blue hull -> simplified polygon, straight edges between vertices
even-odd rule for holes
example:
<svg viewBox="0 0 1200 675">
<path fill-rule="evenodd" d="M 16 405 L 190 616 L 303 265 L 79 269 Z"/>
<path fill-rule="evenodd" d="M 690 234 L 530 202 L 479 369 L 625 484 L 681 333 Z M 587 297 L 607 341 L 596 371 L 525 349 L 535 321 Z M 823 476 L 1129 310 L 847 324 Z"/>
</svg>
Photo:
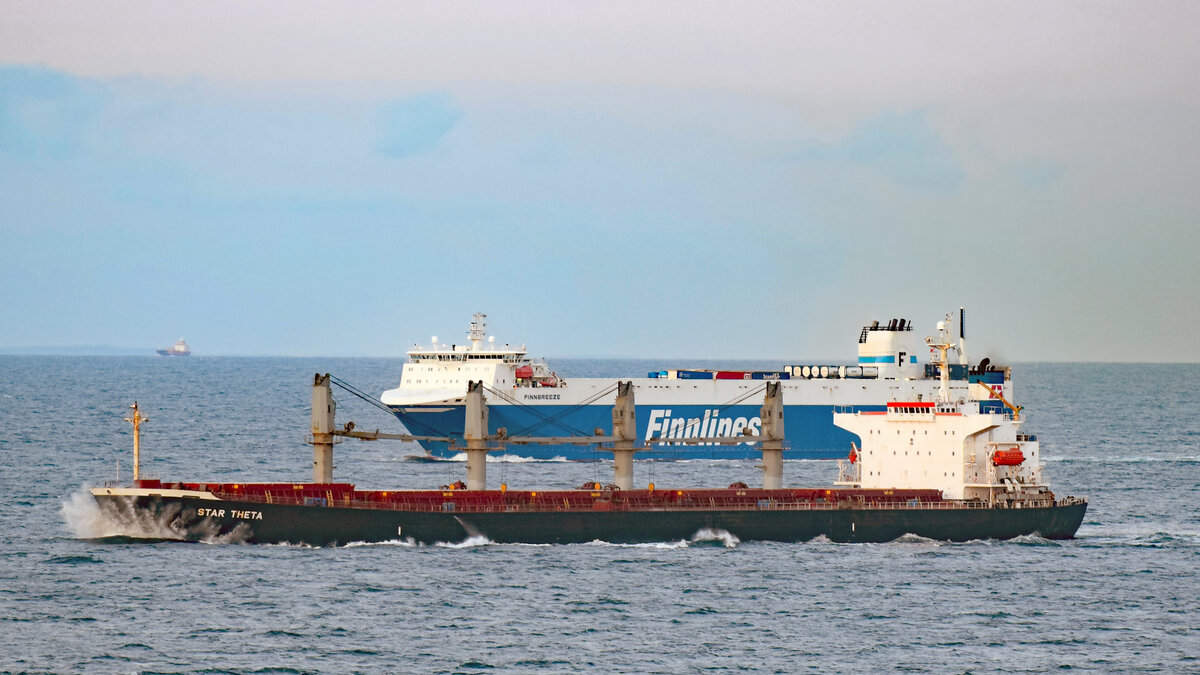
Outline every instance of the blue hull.
<svg viewBox="0 0 1200 675">
<path fill-rule="evenodd" d="M 759 429 L 758 415 L 760 406 L 756 404 L 726 407 L 637 405 L 638 439 L 650 449 L 637 454 L 638 459 L 755 459 L 762 456 L 758 443 L 751 442 L 734 445 L 689 445 L 665 443 L 648 444 L 649 437 L 686 438 L 737 435 L 747 426 L 757 433 Z M 599 428 L 606 436 L 611 429 L 611 405 L 580 406 L 489 406 L 489 434 L 503 427 L 509 436 L 591 436 Z M 857 436 L 833 425 L 834 406 L 824 405 L 784 406 L 785 441 L 784 459 L 838 459 L 848 457 L 852 442 L 859 443 Z M 464 426 L 463 406 L 448 408 L 444 406 L 407 406 L 393 411 L 410 432 L 416 435 L 448 436 L 461 439 Z M 539 459 L 595 460 L 611 458 L 611 452 L 597 446 L 579 445 L 532 445 L 510 445 L 491 454 L 506 454 Z M 450 458 L 464 450 L 439 442 L 421 442 L 422 447 L 435 457 Z M 886 406 L 837 406 L 843 412 L 884 410 Z"/>
</svg>

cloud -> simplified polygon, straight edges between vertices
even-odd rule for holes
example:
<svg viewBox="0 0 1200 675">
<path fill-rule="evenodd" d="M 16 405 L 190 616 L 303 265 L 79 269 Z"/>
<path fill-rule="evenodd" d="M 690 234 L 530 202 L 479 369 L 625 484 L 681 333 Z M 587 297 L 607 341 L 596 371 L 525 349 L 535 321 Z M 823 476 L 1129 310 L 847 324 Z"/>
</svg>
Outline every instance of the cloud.
<svg viewBox="0 0 1200 675">
<path fill-rule="evenodd" d="M 62 157 L 76 154 L 95 125 L 109 98 L 103 88 L 89 81 L 58 72 L 35 67 L 15 66 L 0 66 L 0 152 L 21 156 L 41 156 Z"/>
<path fill-rule="evenodd" d="M 462 117 L 462 113 L 449 96 L 438 93 L 428 93 L 417 97 L 393 101 L 382 105 L 379 112 L 381 129 L 378 149 L 383 155 L 393 158 L 404 158 L 430 151 L 435 148 L 445 135 L 450 132 Z"/>
<path fill-rule="evenodd" d="M 623 87 L 471 88 L 448 83 L 419 92 L 348 85 L 239 87 L 197 77 L 180 81 L 131 77 L 89 80 L 39 68 L 11 67 L 0 69 L 0 244 L 11 262 L 0 271 L 0 313 L 17 344 L 53 343 L 62 334 L 107 344 L 130 344 L 174 321 L 165 339 L 184 333 L 225 351 L 260 352 L 285 346 L 291 353 L 394 352 L 395 334 L 410 335 L 414 325 L 456 325 L 461 315 L 483 306 L 500 317 L 554 317 L 525 333 L 557 353 L 674 354 L 845 354 L 845 343 L 824 326 L 855 326 L 870 316 L 932 316 L 966 303 L 1017 358 L 1142 358 L 1135 334 L 1083 349 L 1063 308 L 1092 316 L 1121 311 L 1125 326 L 1143 326 L 1164 336 L 1163 358 L 1195 359 L 1196 318 L 1167 316 L 1198 282 L 1188 251 L 1196 250 L 1193 110 L 1154 102 L 1131 107 L 1033 101 L 990 107 L 890 102 L 845 106 L 814 102 L 803 106 L 768 97 Z M 337 306 L 348 315 L 388 315 L 366 335 L 315 334 L 306 318 L 314 305 Z M 395 290 L 417 288 L 429 301 L 396 309 Z M 136 317 L 126 298 L 133 287 L 142 300 Z M 313 261 L 328 261 L 329 278 L 314 273 Z M 925 282 L 934 274 L 954 282 L 943 287 Z"/>
<path fill-rule="evenodd" d="M 859 124 L 846 136 L 835 142 L 807 142 L 785 157 L 800 162 L 864 167 L 886 178 L 897 186 L 912 190 L 949 192 L 961 187 L 965 177 L 964 169 L 954 151 L 930 124 L 925 114 L 918 112 L 888 113 L 868 119 Z"/>
</svg>

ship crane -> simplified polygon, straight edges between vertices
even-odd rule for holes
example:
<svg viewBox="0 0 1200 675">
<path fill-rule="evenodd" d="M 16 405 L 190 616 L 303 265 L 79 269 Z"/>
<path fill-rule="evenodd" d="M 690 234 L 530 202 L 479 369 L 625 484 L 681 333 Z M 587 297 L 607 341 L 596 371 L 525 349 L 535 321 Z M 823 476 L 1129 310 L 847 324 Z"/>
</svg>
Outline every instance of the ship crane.
<svg viewBox="0 0 1200 675">
<path fill-rule="evenodd" d="M 636 411 L 632 382 L 618 382 L 612 416 L 612 435 L 604 436 L 599 428 L 596 435 L 559 437 L 509 436 L 505 428 L 498 429 L 495 434 L 488 435 L 488 411 L 482 380 L 468 383 L 465 408 L 466 412 L 463 439 L 466 443 L 468 490 L 486 490 L 486 455 L 489 450 L 508 444 L 572 444 L 587 445 L 610 444 L 614 457 L 614 484 L 621 490 L 633 489 L 633 455 L 648 448 L 636 445 Z M 367 441 L 387 440 L 444 442 L 454 446 L 459 439 L 447 436 L 428 436 L 356 430 L 354 422 L 347 422 L 340 430 L 335 423 L 336 403 L 330 390 L 331 374 L 314 375 L 311 414 L 312 443 L 314 447 L 313 482 L 317 484 L 333 484 L 333 448 L 336 436 Z M 760 415 L 763 422 L 762 435 L 753 437 L 759 441 L 763 456 L 763 484 L 765 489 L 780 489 L 782 485 L 782 451 L 785 438 L 781 390 L 778 382 L 767 382 Z M 743 435 L 671 439 L 675 443 L 700 444 L 735 444 L 747 442 Z M 355 389 L 339 383 L 352 393 L 357 393 Z"/>
<path fill-rule="evenodd" d="M 984 382 L 980 382 L 987 390 L 1013 412 L 1013 420 L 1020 420 L 1020 413 L 1023 408 L 1022 406 L 1018 406 L 1009 401 L 1001 392 Z"/>
</svg>

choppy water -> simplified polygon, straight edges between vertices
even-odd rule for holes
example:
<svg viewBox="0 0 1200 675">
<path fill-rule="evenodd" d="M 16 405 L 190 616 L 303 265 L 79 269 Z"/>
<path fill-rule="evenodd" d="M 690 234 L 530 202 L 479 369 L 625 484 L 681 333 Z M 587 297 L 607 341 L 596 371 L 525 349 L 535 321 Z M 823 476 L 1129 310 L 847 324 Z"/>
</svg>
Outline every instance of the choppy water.
<svg viewBox="0 0 1200 675">
<path fill-rule="evenodd" d="M 308 480 L 312 449 L 304 444 L 312 372 L 330 371 L 372 393 L 397 381 L 400 361 L 359 359 L 68 357 L 0 357 L 0 527 L 0 670 L 44 672 L 871 672 L 1039 672 L 1047 670 L 1200 672 L 1200 488 L 1199 366 L 1038 364 L 1016 368 L 1032 431 L 1039 434 L 1057 494 L 1087 495 L 1092 503 L 1078 539 L 1057 544 L 1038 539 L 950 544 L 908 539 L 877 545 L 743 543 L 718 537 L 640 546 L 609 545 L 525 546 L 472 541 L 423 548 L 387 544 L 326 549 L 93 539 L 113 532 L 97 518 L 82 488 L 129 472 L 130 426 L 122 420 L 135 398 L 151 420 L 143 429 L 144 470 L 170 479 Z M 414 462 L 405 444 L 382 442 L 337 445 L 337 476 L 370 488 L 433 486 L 462 477 L 462 464 Z M 755 462 L 636 462 L 635 479 L 665 486 L 758 481 Z M 611 476 L 609 463 L 493 462 L 488 480 L 523 487 L 564 487 Z M 640 373 L 659 363 L 577 361 L 554 364 L 561 374 Z M 786 462 L 788 484 L 826 484 L 834 478 L 832 462 Z M 395 428 L 381 413 L 342 394 L 338 420 Z"/>
</svg>

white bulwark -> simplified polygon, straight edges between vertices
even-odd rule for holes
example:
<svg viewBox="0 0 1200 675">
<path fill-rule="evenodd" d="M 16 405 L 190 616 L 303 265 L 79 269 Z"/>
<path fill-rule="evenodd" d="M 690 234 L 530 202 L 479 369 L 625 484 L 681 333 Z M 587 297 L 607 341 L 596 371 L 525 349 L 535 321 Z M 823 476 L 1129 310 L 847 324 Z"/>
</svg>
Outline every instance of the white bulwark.
<svg viewBox="0 0 1200 675">
<path fill-rule="evenodd" d="M 1032 505 L 1054 499 L 1044 482 L 1037 438 L 1020 432 L 1020 409 L 1010 405 L 1001 411 L 980 412 L 979 401 L 963 396 L 952 398 L 948 389 L 943 389 L 937 400 L 890 401 L 885 412 L 835 413 L 834 424 L 859 436 L 862 443 L 842 465 L 840 485 L 873 489 L 916 488 L 941 490 L 945 499 L 978 500 L 990 504 Z M 946 351 L 957 347 L 949 342 L 944 324 L 939 324 L 939 337 L 926 340 L 937 356 L 935 362 L 944 374 L 947 370 Z"/>
</svg>

